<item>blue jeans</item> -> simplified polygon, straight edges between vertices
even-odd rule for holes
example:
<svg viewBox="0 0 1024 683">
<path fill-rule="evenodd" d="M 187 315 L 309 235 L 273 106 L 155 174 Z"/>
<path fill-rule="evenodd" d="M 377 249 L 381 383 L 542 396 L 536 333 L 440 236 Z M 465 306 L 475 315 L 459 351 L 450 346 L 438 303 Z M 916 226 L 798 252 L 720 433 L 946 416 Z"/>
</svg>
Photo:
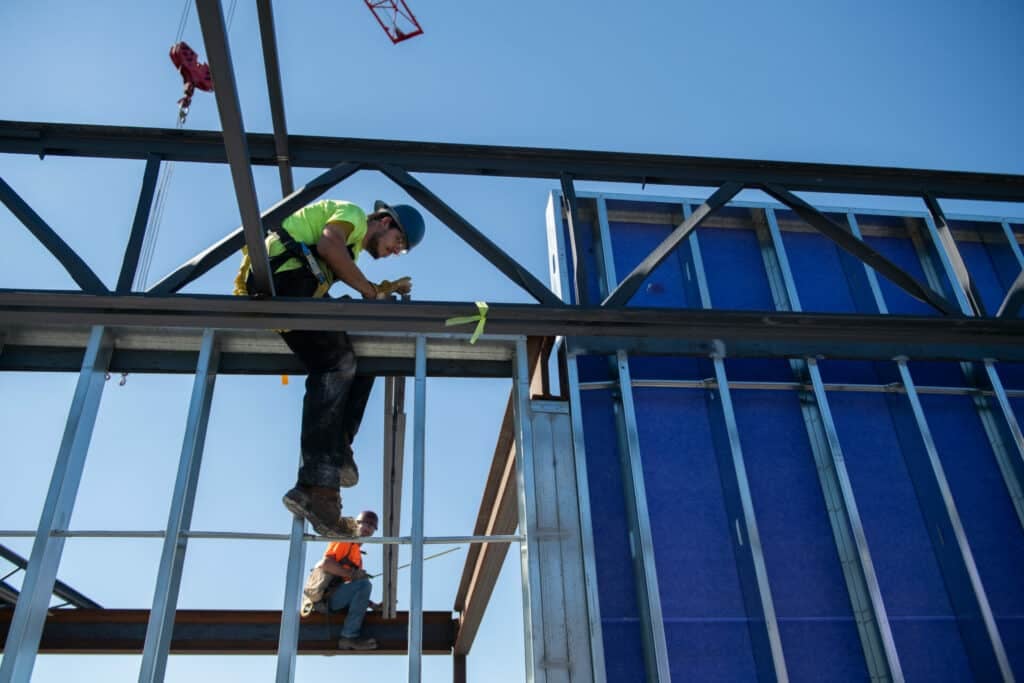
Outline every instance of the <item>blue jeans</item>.
<svg viewBox="0 0 1024 683">
<path fill-rule="evenodd" d="M 368 607 L 372 589 L 372 582 L 368 579 L 359 579 L 361 580 L 341 584 L 331 595 L 328 603 L 330 612 L 336 612 L 347 608 L 348 611 L 340 633 L 341 637 L 350 638 L 359 638 L 363 621 Z"/>
</svg>

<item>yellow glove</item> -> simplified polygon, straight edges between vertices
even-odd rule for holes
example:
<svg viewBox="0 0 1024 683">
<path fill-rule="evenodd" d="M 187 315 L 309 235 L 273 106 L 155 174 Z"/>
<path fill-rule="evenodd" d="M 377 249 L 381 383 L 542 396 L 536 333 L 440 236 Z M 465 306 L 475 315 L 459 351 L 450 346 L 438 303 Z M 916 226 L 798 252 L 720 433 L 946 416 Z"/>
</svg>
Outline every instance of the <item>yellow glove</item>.
<svg viewBox="0 0 1024 683">
<path fill-rule="evenodd" d="M 377 292 L 376 299 L 386 299 L 395 293 L 400 294 L 410 294 L 412 287 L 412 280 L 410 276 L 405 276 L 393 281 L 383 280 L 376 286 Z"/>
</svg>

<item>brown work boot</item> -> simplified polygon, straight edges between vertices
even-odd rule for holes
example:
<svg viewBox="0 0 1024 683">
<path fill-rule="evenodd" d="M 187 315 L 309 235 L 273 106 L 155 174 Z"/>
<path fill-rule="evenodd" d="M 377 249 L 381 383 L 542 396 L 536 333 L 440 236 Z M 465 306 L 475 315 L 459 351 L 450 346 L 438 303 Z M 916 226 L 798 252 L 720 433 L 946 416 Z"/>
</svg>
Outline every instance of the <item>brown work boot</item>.
<svg viewBox="0 0 1024 683">
<path fill-rule="evenodd" d="M 376 640 L 371 637 L 358 637 L 350 638 L 342 636 L 338 641 L 337 647 L 341 650 L 372 650 L 377 649 L 378 645 Z"/>
<path fill-rule="evenodd" d="M 283 502 L 286 508 L 296 516 L 308 520 L 317 535 L 337 537 L 355 537 L 353 531 L 355 527 L 351 518 L 340 518 L 341 502 L 339 490 L 329 487 L 296 485 L 284 495 Z"/>
<path fill-rule="evenodd" d="M 340 471 L 340 486 L 344 488 L 354 487 L 359 482 L 359 473 L 358 468 L 354 460 L 354 455 L 351 447 L 346 446 L 343 450 Z"/>
</svg>

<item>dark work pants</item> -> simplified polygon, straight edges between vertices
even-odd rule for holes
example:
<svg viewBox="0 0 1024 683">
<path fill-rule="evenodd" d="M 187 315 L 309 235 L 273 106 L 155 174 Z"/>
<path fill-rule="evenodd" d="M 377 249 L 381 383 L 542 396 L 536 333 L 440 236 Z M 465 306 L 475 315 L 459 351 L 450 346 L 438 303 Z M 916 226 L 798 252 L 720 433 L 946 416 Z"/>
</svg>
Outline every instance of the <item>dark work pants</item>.
<svg viewBox="0 0 1024 683">
<path fill-rule="evenodd" d="M 280 335 L 307 369 L 300 439 L 301 463 L 297 480 L 302 485 L 338 488 L 340 484 L 340 469 L 345 459 L 352 457 L 351 444 L 359 428 L 374 381 L 374 376 L 356 376 L 357 362 L 348 334 L 338 331 L 309 331 L 293 330 Z M 275 292 L 280 296 L 310 297 L 318 286 L 315 278 L 303 268 L 274 275 Z"/>
</svg>

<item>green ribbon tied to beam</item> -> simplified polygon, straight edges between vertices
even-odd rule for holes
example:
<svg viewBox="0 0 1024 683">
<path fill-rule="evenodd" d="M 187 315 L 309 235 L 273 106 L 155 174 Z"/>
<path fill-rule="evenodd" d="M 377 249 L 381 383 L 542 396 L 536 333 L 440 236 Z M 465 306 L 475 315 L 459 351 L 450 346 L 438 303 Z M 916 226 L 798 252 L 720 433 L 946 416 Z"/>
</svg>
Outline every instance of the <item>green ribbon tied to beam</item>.
<svg viewBox="0 0 1024 683">
<path fill-rule="evenodd" d="M 472 335 L 469 340 L 469 344 L 474 344 L 483 332 L 486 321 L 488 306 L 487 302 L 477 301 L 476 305 L 479 311 L 477 315 L 463 316 L 459 316 L 450 318 L 445 321 L 445 327 L 474 323 L 476 323 L 476 327 Z"/>
</svg>

